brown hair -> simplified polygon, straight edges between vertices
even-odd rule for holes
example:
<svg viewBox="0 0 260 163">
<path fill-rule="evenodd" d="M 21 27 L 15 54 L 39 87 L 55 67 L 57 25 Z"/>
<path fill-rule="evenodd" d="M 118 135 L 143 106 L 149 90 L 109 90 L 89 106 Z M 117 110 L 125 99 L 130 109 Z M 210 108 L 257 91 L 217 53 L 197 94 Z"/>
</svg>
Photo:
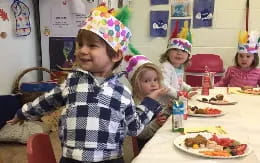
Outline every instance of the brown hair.
<svg viewBox="0 0 260 163">
<path fill-rule="evenodd" d="M 161 83 L 163 79 L 161 71 L 155 64 L 151 63 L 145 63 L 137 69 L 133 75 L 132 79 L 131 79 L 130 83 L 132 87 L 132 91 L 134 100 L 136 101 L 140 101 L 144 98 L 143 97 L 140 87 L 140 80 L 143 74 L 148 70 L 154 70 L 157 74 L 160 87 L 161 87 L 162 83 Z"/>
<path fill-rule="evenodd" d="M 76 52 L 77 54 L 77 50 L 81 47 L 79 46 L 82 46 L 84 42 L 88 42 L 104 44 L 106 45 L 106 51 L 109 58 L 112 59 L 112 58 L 117 56 L 118 54 L 109 44 L 96 34 L 92 32 L 87 30 L 82 29 L 80 30 L 79 30 L 76 41 L 77 42 L 76 45 Z M 119 66 L 122 60 L 121 58 L 121 60 L 115 63 L 113 67 L 113 69 L 114 69 Z"/>
<path fill-rule="evenodd" d="M 171 48 L 173 49 L 169 49 L 164 53 L 160 56 L 159 62 L 162 63 L 166 61 L 170 62 L 169 55 L 169 54 L 171 50 L 176 50 L 176 48 Z M 188 52 L 188 57 L 186 61 L 184 62 L 184 66 L 186 66 L 190 60 L 190 55 Z M 187 53 L 186 50 L 185 52 Z"/>
<path fill-rule="evenodd" d="M 254 54 L 254 59 L 251 65 L 249 66 L 252 68 L 256 68 L 258 66 L 259 62 L 259 58 L 258 53 L 254 53 L 253 56 Z M 239 53 L 237 52 L 235 56 L 235 60 L 234 61 L 236 66 L 239 67 L 241 66 L 238 64 L 238 57 Z"/>
</svg>

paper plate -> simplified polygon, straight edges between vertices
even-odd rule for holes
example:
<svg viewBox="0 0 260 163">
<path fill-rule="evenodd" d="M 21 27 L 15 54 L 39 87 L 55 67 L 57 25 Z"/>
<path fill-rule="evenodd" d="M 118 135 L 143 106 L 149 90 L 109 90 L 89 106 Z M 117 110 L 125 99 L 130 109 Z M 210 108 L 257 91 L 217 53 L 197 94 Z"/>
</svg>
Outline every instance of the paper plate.
<svg viewBox="0 0 260 163">
<path fill-rule="evenodd" d="M 205 155 L 201 153 L 198 151 L 209 150 L 208 148 L 204 148 L 194 149 L 190 147 L 186 147 L 184 142 L 186 138 L 190 138 L 197 137 L 195 136 L 199 134 L 197 133 L 192 133 L 190 134 L 182 135 L 175 138 L 174 142 L 174 146 L 181 150 L 190 154 L 196 155 L 199 156 L 208 158 L 221 159 L 229 159 L 242 157 L 246 156 L 252 152 L 252 151 L 251 147 L 247 144 L 247 149 L 246 149 L 244 154 L 240 155 L 224 157 L 225 156 L 211 156 Z M 212 137 L 212 133 L 198 133 L 208 139 Z M 217 135 L 219 138 L 228 137 L 227 135 Z M 238 141 L 240 140 L 235 139 Z M 244 143 L 242 142 L 241 142 L 239 143 Z"/>
<path fill-rule="evenodd" d="M 223 101 L 209 101 L 211 102 L 205 101 L 200 100 L 202 99 L 198 99 L 196 100 L 204 103 L 207 103 L 215 105 L 233 105 L 237 103 L 237 102 Z"/>
<path fill-rule="evenodd" d="M 197 117 L 216 117 L 223 116 L 225 114 L 222 110 L 220 114 L 195 114 L 191 113 L 187 114 L 190 116 Z"/>
</svg>

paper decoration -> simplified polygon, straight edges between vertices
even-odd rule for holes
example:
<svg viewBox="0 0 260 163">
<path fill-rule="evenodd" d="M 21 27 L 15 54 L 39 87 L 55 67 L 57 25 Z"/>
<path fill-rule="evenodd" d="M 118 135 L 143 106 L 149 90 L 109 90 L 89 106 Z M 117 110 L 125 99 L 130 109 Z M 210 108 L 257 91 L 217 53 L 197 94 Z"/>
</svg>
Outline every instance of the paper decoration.
<svg viewBox="0 0 260 163">
<path fill-rule="evenodd" d="M 158 5 L 165 4 L 169 4 L 169 0 L 151 0 L 151 5 Z"/>
<path fill-rule="evenodd" d="M 150 36 L 157 37 L 165 37 L 167 34 L 168 25 L 169 11 L 151 11 L 150 14 Z"/>
<path fill-rule="evenodd" d="M 5 32 L 1 32 L 0 34 L 0 38 L 5 39 L 7 37 L 7 33 Z"/>
<path fill-rule="evenodd" d="M 9 21 L 9 19 L 7 13 L 3 10 L 5 9 L 0 9 L 0 19 L 1 17 L 3 21 L 7 21 L 5 20 Z"/>
<path fill-rule="evenodd" d="M 44 36 L 48 36 L 49 37 L 51 33 L 50 30 L 50 28 L 46 26 L 44 26 L 43 34 Z"/>
<path fill-rule="evenodd" d="M 30 22 L 29 18 L 30 12 L 28 6 L 24 3 L 18 0 L 15 0 L 11 6 L 11 8 L 14 13 L 16 21 L 16 36 L 25 36 L 30 34 L 31 30 Z"/>
<path fill-rule="evenodd" d="M 211 27 L 212 26 L 212 22 L 214 10 L 214 0 L 194 0 L 193 17 L 193 28 L 207 27 Z"/>
<path fill-rule="evenodd" d="M 171 28 L 170 33 L 172 33 L 175 28 L 176 22 L 177 20 L 179 24 L 178 27 L 178 34 L 181 30 L 181 26 L 182 28 L 184 26 L 184 22 L 187 21 L 188 21 L 188 26 L 190 30 L 191 24 L 191 19 L 172 19 L 171 22 Z"/>
<path fill-rule="evenodd" d="M 72 66 L 75 59 L 74 53 L 75 49 L 75 38 L 73 37 L 49 37 L 49 46 L 50 64 L 50 69 L 56 71 L 54 70 L 59 70 L 59 67 L 65 68 L 69 68 Z"/>
<path fill-rule="evenodd" d="M 174 17 L 186 17 L 191 16 L 191 4 L 190 0 L 174 0 L 171 5 L 171 16 Z"/>
</svg>

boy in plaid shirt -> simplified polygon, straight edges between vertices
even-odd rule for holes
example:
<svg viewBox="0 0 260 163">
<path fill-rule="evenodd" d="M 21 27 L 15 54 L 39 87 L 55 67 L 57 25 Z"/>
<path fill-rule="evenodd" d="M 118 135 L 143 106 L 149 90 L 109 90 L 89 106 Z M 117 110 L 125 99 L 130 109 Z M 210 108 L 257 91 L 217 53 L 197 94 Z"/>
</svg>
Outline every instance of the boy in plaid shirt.
<svg viewBox="0 0 260 163">
<path fill-rule="evenodd" d="M 123 163 L 122 153 L 122 145 L 126 134 L 131 135 L 138 135 L 159 108 L 159 103 L 154 100 L 161 95 L 166 93 L 167 89 L 160 89 L 153 92 L 147 97 L 143 101 L 139 107 L 143 112 L 136 112 L 136 107 L 133 101 L 132 96 L 128 88 L 122 84 L 118 80 L 124 73 L 113 74 L 112 72 L 120 63 L 123 57 L 123 53 L 126 51 L 131 34 L 128 28 L 121 22 L 117 16 L 114 17 L 110 10 L 104 10 L 104 8 L 100 7 L 93 10 L 83 26 L 80 30 L 77 37 L 77 43 L 76 58 L 77 68 L 70 73 L 64 83 L 30 103 L 26 104 L 19 110 L 14 118 L 7 123 L 14 124 L 22 120 L 29 119 L 36 119 L 48 112 L 50 112 L 61 106 L 65 106 L 61 114 L 59 125 L 59 136 L 61 141 L 63 153 L 60 163 L 100 162 L 105 163 Z"/>
</svg>

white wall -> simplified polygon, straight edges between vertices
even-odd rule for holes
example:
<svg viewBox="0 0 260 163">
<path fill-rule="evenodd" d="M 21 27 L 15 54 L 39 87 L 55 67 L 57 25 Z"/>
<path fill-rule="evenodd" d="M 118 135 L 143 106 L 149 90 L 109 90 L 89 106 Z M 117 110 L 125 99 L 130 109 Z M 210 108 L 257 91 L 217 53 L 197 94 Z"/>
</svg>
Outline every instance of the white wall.
<svg viewBox="0 0 260 163">
<path fill-rule="evenodd" d="M 245 4 L 246 0 L 215 0 L 215 9 L 213 23 L 213 28 L 190 29 L 193 34 L 193 44 L 192 53 L 215 53 L 220 54 L 224 61 L 225 67 L 232 64 L 236 49 L 238 33 L 240 29 L 245 27 Z M 1 58 L 0 63 L 0 94 L 9 94 L 11 91 L 13 83 L 17 76 L 25 69 L 29 67 L 37 66 L 37 62 L 38 46 L 36 40 L 34 20 L 33 17 L 32 0 L 21 0 L 30 7 L 31 14 L 30 19 L 32 30 L 31 35 L 24 37 L 16 37 L 14 32 L 15 30 L 15 20 L 14 15 L 10 8 L 12 1 L 0 0 L 0 8 L 3 8 L 8 14 L 9 18 L 9 22 L 5 22 L 0 19 L 0 32 L 6 32 L 8 36 L 4 39 L 0 38 L 0 54 Z M 143 54 L 151 58 L 154 63 L 159 63 L 158 60 L 161 53 L 163 53 L 166 47 L 168 37 L 160 38 L 153 38 L 149 36 L 149 21 L 150 19 L 149 14 L 151 10 L 170 10 L 170 5 L 150 6 L 150 0 L 132 0 L 131 5 L 133 9 L 133 17 L 130 25 L 133 34 L 132 43 Z M 249 28 L 258 30 L 260 32 L 260 0 L 250 0 L 250 9 Z M 23 77 L 23 81 L 36 81 L 36 74 L 32 72 Z"/>
<path fill-rule="evenodd" d="M 214 16 L 213 21 L 213 25 L 211 28 L 207 28 L 191 29 L 193 37 L 193 43 L 192 52 L 193 54 L 200 53 L 213 53 L 218 54 L 223 58 L 225 67 L 233 64 L 233 59 L 235 55 L 236 51 L 238 38 L 238 34 L 241 29 L 245 29 L 245 13 L 246 0 L 215 0 Z M 133 45 L 143 54 L 147 56 L 155 63 L 159 63 L 158 59 L 160 55 L 165 51 L 167 44 L 167 40 L 169 36 L 169 31 L 167 37 L 159 38 L 149 36 L 149 29 L 150 11 L 155 10 L 166 10 L 170 11 L 170 5 L 162 5 L 150 6 L 150 0 L 132 0 L 133 15 L 130 28 L 131 28 L 133 34 L 132 41 Z M 251 29 L 260 31 L 260 0 L 250 0 L 249 26 L 249 30 Z"/>
<path fill-rule="evenodd" d="M 33 9 L 32 0 L 26 0 L 22 1 L 30 8 L 30 21 L 32 30 L 30 36 L 18 37 L 15 36 L 15 27 L 16 23 L 14 15 L 10 7 L 13 1 L 5 0 L 0 0 L 0 8 L 4 9 L 7 13 L 10 21 L 3 21 L 0 17 L 0 32 L 7 32 L 7 38 L 5 39 L 0 38 L 0 58 L 1 56 L 0 63 L 0 95 L 6 94 L 10 94 L 11 92 L 14 81 L 19 74 L 26 68 L 31 67 L 37 66 L 37 62 L 38 46 L 36 42 L 35 28 L 34 21 L 34 13 Z M 25 75 L 22 79 L 24 81 L 35 81 L 37 78 L 37 73 L 32 72 Z"/>
</svg>

